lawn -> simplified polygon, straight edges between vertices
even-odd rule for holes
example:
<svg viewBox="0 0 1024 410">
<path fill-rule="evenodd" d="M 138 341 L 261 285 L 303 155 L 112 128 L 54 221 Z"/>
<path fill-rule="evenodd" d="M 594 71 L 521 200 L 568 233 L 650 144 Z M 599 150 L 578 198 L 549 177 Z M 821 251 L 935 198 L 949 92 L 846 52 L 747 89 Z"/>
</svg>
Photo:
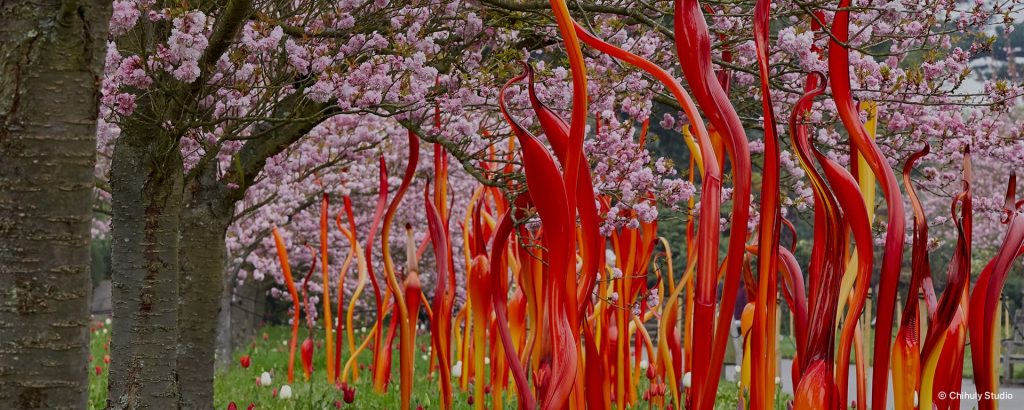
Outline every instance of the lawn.
<svg viewBox="0 0 1024 410">
<path fill-rule="evenodd" d="M 341 408 L 364 409 L 398 409 L 400 404 L 397 386 L 398 372 L 398 352 L 395 348 L 392 378 L 393 382 L 386 393 L 379 394 L 372 390 L 369 368 L 372 354 L 368 349 L 361 353 L 358 360 L 361 367 L 359 380 L 350 380 L 349 384 L 356 389 L 355 400 L 350 404 L 344 402 L 342 390 L 327 382 L 322 351 L 323 333 L 321 328 L 315 331 L 314 340 L 317 347 L 314 356 L 314 371 L 309 382 L 305 380 L 298 351 L 295 362 L 295 383 L 291 384 L 292 397 L 284 400 L 277 394 L 286 383 L 290 333 L 290 328 L 283 326 L 269 326 L 258 331 L 255 340 L 235 353 L 229 368 L 219 371 L 215 380 L 215 409 L 226 409 L 233 401 L 239 410 L 244 410 L 253 403 L 256 409 L 324 409 Z M 90 368 L 90 409 L 102 409 L 106 406 L 108 365 L 109 324 L 97 322 L 92 330 Z M 413 405 L 429 409 L 438 409 L 437 373 L 427 374 L 429 334 L 422 333 L 417 336 L 416 370 L 412 396 Z M 730 382 L 722 382 L 715 409 L 730 410 L 737 408 L 737 386 Z M 464 391 L 456 384 L 453 390 L 454 409 L 471 409 L 470 399 L 472 387 Z M 259 386 L 256 381 L 264 371 L 272 374 L 271 386 Z M 239 358 L 244 355 L 250 355 L 249 368 L 242 368 Z M 640 377 L 639 393 L 646 391 L 648 383 L 645 377 Z M 504 409 L 517 409 L 513 399 L 505 402 Z M 491 409 L 492 394 L 487 394 L 485 399 L 486 408 Z M 357 342 L 367 335 L 364 330 L 356 330 Z M 511 378 L 505 396 L 515 389 Z M 636 408 L 648 409 L 648 403 L 641 401 Z M 347 346 L 342 355 L 346 361 L 349 356 Z M 780 398 L 777 409 L 785 409 L 784 404 Z M 300 332 L 300 344 L 306 333 L 303 328 Z"/>
</svg>

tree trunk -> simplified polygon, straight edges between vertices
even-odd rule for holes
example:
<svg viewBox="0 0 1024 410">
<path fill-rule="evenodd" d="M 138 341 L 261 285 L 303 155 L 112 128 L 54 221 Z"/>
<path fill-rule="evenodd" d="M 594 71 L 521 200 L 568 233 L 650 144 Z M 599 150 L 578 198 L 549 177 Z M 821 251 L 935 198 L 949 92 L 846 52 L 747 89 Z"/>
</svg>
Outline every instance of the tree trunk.
<svg viewBox="0 0 1024 410">
<path fill-rule="evenodd" d="M 225 275 L 226 244 L 225 237 L 227 228 L 230 223 L 233 204 L 224 200 L 217 179 L 217 162 L 205 158 L 191 171 L 185 192 L 186 207 L 182 211 L 181 235 L 184 240 L 179 251 L 181 266 L 179 287 L 178 348 L 179 359 L 176 369 L 182 409 L 212 409 L 217 329 Z"/>
<path fill-rule="evenodd" d="M 98 78 L 102 70 L 110 3 L 103 1 L 72 3 L 53 1 L 26 1 L 0 4 L 0 202 L 0 403 L 0 407 L 18 409 L 78 409 L 87 407 L 88 387 L 87 367 L 90 279 L 89 272 L 91 215 L 94 174 L 96 117 L 98 109 Z"/>
<path fill-rule="evenodd" d="M 112 196 L 113 333 L 111 345 L 112 362 L 110 371 L 108 407 L 119 409 L 151 408 L 158 409 L 171 409 L 179 406 L 175 374 L 177 354 L 179 216 L 182 201 L 183 167 L 176 138 L 171 137 L 160 127 L 143 124 L 133 124 L 125 128 L 114 150 L 110 173 Z"/>
<path fill-rule="evenodd" d="M 256 330 L 262 325 L 265 308 L 265 303 L 268 281 L 256 281 L 249 277 L 239 286 L 235 287 L 232 297 L 232 307 L 230 315 L 231 325 L 231 350 L 239 348 L 248 349 L 249 344 L 257 338 Z"/>
<path fill-rule="evenodd" d="M 179 359 L 177 369 L 182 408 L 193 409 L 212 409 L 214 366 L 218 319 L 221 306 L 226 249 L 225 234 L 230 218 L 215 212 L 208 206 L 200 206 L 196 208 L 190 207 L 184 210 L 181 231 L 184 240 L 179 253 L 181 262 L 179 313 L 178 323 L 179 327 Z"/>
<path fill-rule="evenodd" d="M 216 346 L 215 355 L 216 359 L 215 368 L 217 372 L 228 370 L 233 360 L 232 354 L 233 350 L 231 342 L 233 332 L 232 328 L 231 313 L 231 303 L 233 296 L 234 278 L 226 273 L 222 275 L 222 289 L 220 299 L 220 311 L 217 319 L 216 332 Z"/>
<path fill-rule="evenodd" d="M 204 156 L 189 174 L 185 191 L 186 206 L 182 212 L 181 235 L 185 239 L 180 250 L 181 274 L 179 309 L 179 354 L 181 359 L 178 363 L 177 371 L 183 409 L 212 409 L 215 360 L 222 298 L 227 280 L 225 269 L 226 248 L 225 233 L 234 216 L 235 205 L 244 195 L 244 189 L 228 189 L 226 181 L 232 181 L 243 186 L 249 186 L 268 158 L 280 152 L 320 122 L 307 120 L 292 123 L 258 143 L 246 144 L 236 156 L 241 169 L 250 169 L 245 178 L 226 177 L 219 179 L 218 162 L 216 156 Z M 302 109 L 311 111 L 309 117 L 324 110 L 322 105 L 311 105 Z M 227 326 L 229 319 L 222 322 Z M 223 312 L 229 318 L 230 312 Z"/>
</svg>

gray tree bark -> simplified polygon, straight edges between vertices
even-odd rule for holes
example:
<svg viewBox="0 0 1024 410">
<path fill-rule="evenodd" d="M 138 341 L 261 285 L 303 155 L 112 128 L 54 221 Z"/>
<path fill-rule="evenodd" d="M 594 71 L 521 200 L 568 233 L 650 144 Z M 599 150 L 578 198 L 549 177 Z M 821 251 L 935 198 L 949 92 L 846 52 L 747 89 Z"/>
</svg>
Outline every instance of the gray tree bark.
<svg viewBox="0 0 1024 410">
<path fill-rule="evenodd" d="M 184 191 L 186 204 L 181 213 L 181 235 L 183 239 L 179 252 L 180 261 L 178 323 L 179 330 L 177 374 L 182 408 L 193 409 L 211 409 L 213 404 L 213 384 L 217 346 L 217 329 L 225 283 L 226 231 L 235 216 L 235 205 L 245 195 L 245 187 L 251 186 L 269 158 L 281 152 L 333 113 L 323 104 L 303 104 L 303 99 L 298 95 L 285 100 L 281 105 L 288 108 L 280 117 L 293 116 L 300 119 L 278 128 L 266 137 L 250 141 L 236 154 L 239 167 L 228 170 L 226 176 L 218 178 L 216 152 L 206 155 L 189 173 Z M 242 188 L 228 188 L 229 182 Z M 230 357 L 231 351 L 221 353 Z M 315 113 L 324 113 L 319 118 Z"/>
<path fill-rule="evenodd" d="M 178 393 L 175 372 L 177 362 L 178 276 L 179 217 L 182 200 L 183 165 L 176 138 L 169 136 L 161 127 L 142 124 L 126 125 L 115 147 L 110 172 L 112 199 L 113 330 L 110 349 L 112 358 L 109 376 L 108 408 L 121 409 L 149 408 L 172 409 L 178 407 Z M 148 109 L 151 104 L 139 105 Z"/>
<path fill-rule="evenodd" d="M 216 333 L 215 366 L 215 371 L 218 372 L 227 370 L 231 364 L 233 359 L 232 355 L 233 351 L 231 343 L 233 331 L 231 317 L 231 302 L 233 298 L 234 277 L 226 274 L 222 276 L 222 287 L 220 299 L 220 310 L 217 318 Z"/>
<path fill-rule="evenodd" d="M 199 61 L 201 77 L 188 85 L 172 80 L 138 98 L 135 114 L 121 121 L 122 134 L 115 145 L 111 163 L 113 296 L 114 326 L 111 345 L 112 363 L 109 379 L 110 392 L 108 408 L 140 408 L 173 409 L 183 406 L 187 408 L 211 408 L 213 395 L 199 396 L 195 400 L 207 400 L 202 405 L 190 406 L 194 396 L 190 387 L 179 393 L 180 385 L 190 386 L 193 376 L 178 372 L 178 353 L 201 352 L 203 341 L 179 348 L 179 313 L 187 320 L 192 311 L 179 312 L 179 276 L 191 277 L 194 264 L 191 259 L 181 260 L 181 245 L 185 246 L 185 255 L 199 251 L 215 253 L 208 248 L 223 249 L 223 229 L 192 229 L 199 224 L 194 208 L 186 209 L 185 176 L 179 141 L 187 130 L 175 128 L 196 116 L 193 104 L 204 96 L 208 77 L 216 61 L 227 51 L 251 12 L 252 0 L 230 0 L 210 3 L 207 14 L 216 16 L 208 46 Z M 222 237 L 207 248 L 196 246 L 214 230 Z M 164 29 L 159 22 L 152 25 L 140 24 L 135 30 Z M 188 340 L 194 335 L 187 329 L 183 340 Z M 206 388 L 212 392 L 212 378 L 208 379 Z M 222 251 L 214 260 L 224 263 Z M 139 48 L 156 47 L 151 43 L 143 43 Z M 148 33 L 143 39 L 162 38 Z M 189 358 L 204 363 L 204 356 Z M 192 286 L 185 286 L 191 294 Z"/>
<path fill-rule="evenodd" d="M 262 322 L 265 309 L 265 301 L 268 282 L 258 282 L 249 277 L 241 286 L 237 286 L 232 294 L 231 311 L 229 316 L 231 332 L 229 346 L 231 351 L 238 348 L 246 348 L 257 336 L 256 330 Z"/>
<path fill-rule="evenodd" d="M 215 162 L 209 161 L 197 166 L 212 168 L 194 170 L 193 174 L 199 174 L 198 179 L 192 180 L 188 189 L 188 204 L 182 211 L 181 235 L 183 239 L 179 252 L 181 262 L 179 279 L 178 354 L 177 372 L 181 397 L 181 407 L 187 409 L 212 409 L 215 348 L 222 292 L 224 288 L 226 245 L 225 235 L 234 208 L 225 204 L 217 190 L 202 187 L 218 186 L 215 179 Z"/>
<path fill-rule="evenodd" d="M 78 409 L 87 407 L 88 387 L 88 350 L 90 233 L 94 179 L 96 120 L 99 96 L 98 86 L 104 60 L 107 25 L 110 17 L 110 1 L 37 1 L 0 3 L 0 403 L 0 407 L 19 409 Z"/>
</svg>

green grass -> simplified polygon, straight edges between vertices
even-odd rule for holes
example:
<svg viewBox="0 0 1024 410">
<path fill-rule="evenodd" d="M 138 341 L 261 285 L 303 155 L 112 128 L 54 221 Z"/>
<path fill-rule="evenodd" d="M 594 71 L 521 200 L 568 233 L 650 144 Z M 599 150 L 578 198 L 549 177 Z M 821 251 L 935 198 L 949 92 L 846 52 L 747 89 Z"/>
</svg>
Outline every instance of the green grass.
<svg viewBox="0 0 1024 410">
<path fill-rule="evenodd" d="M 89 377 L 90 381 L 89 396 L 89 409 L 106 409 L 107 388 L 109 365 L 104 362 L 104 357 L 110 354 L 107 348 L 110 338 L 109 330 L 110 326 L 104 324 L 104 328 L 96 328 L 91 332 L 90 343 L 90 356 Z M 100 373 L 98 374 L 94 371 L 98 366 Z"/>
<path fill-rule="evenodd" d="M 363 367 L 358 381 L 349 381 L 357 390 L 355 403 L 345 405 L 341 391 L 327 381 L 323 353 L 319 345 L 323 337 L 322 329 L 315 330 L 314 340 L 318 345 L 314 358 L 314 371 L 310 381 L 305 381 L 298 351 L 296 355 L 295 382 L 290 385 L 294 395 L 288 400 L 273 397 L 273 392 L 286 383 L 289 348 L 286 343 L 290 340 L 290 328 L 283 326 L 269 326 L 257 332 L 255 340 L 238 350 L 232 359 L 229 368 L 218 372 L 214 384 L 214 409 L 226 409 L 231 401 L 243 410 L 252 402 L 259 410 L 276 409 L 334 409 L 336 402 L 341 402 L 342 408 L 363 409 L 397 409 L 401 406 L 398 388 L 398 351 L 393 352 L 392 382 L 386 393 L 378 394 L 372 390 L 369 368 L 372 354 L 368 348 L 360 354 L 358 361 Z M 412 395 L 413 408 L 420 404 L 426 409 L 438 409 L 437 373 L 429 377 L 426 371 L 429 357 L 424 351 L 429 343 L 428 334 L 418 334 L 415 358 L 416 370 Z M 103 361 L 110 335 L 101 329 L 92 333 L 91 349 L 92 357 L 90 376 L 90 409 L 104 409 L 106 404 L 108 366 Z M 730 410 L 737 408 L 738 390 L 735 384 L 722 380 L 715 409 Z M 457 384 L 453 389 L 453 408 L 463 410 L 473 408 L 467 402 L 472 386 L 464 393 Z M 265 370 L 273 374 L 271 386 L 257 386 L 255 381 Z M 251 356 L 251 364 L 246 370 L 240 366 L 239 358 L 246 354 Z M 788 395 L 779 394 L 777 409 L 784 409 Z M 646 391 L 648 383 L 645 377 L 640 377 L 639 393 Z M 517 409 L 515 401 L 507 400 L 504 409 Z M 514 383 L 510 379 L 505 395 L 514 390 Z M 492 394 L 485 397 L 487 408 L 491 408 Z M 646 409 L 648 403 L 641 401 L 635 408 Z M 306 329 L 300 329 L 300 343 L 306 335 Z M 343 358 L 347 360 L 349 356 L 346 342 Z M 357 344 L 365 334 L 357 331 Z M 100 366 L 101 374 L 96 376 L 94 366 Z"/>
<path fill-rule="evenodd" d="M 260 331 L 256 341 L 241 352 L 237 352 L 229 371 L 218 373 L 215 382 L 215 408 L 225 408 L 230 401 L 235 401 L 242 410 L 252 401 L 261 409 L 320 409 L 327 405 L 333 408 L 335 402 L 342 400 L 342 392 L 327 382 L 322 349 L 317 349 L 314 358 L 314 371 L 309 382 L 305 381 L 301 368 L 301 360 L 296 356 L 295 383 L 291 386 L 294 394 L 290 401 L 272 397 L 273 388 L 257 386 L 254 379 L 266 370 L 274 375 L 273 386 L 279 388 L 286 380 L 289 349 L 286 344 L 290 339 L 290 328 L 279 326 L 270 326 Z M 348 383 L 357 389 L 355 402 L 341 407 L 376 409 L 396 409 L 400 407 L 400 398 L 397 384 L 399 361 L 397 348 L 393 353 L 391 384 L 386 393 L 380 394 L 372 390 L 369 367 L 373 353 L 367 348 L 360 354 L 358 361 L 364 368 L 359 372 L 360 380 Z M 428 334 L 420 334 L 417 338 L 414 381 L 412 396 L 413 407 L 422 405 L 426 408 L 438 408 L 438 399 L 437 374 L 429 377 L 425 370 L 428 365 L 429 356 L 424 352 L 429 342 Z M 467 402 L 469 392 L 462 392 L 456 386 L 453 390 L 455 409 L 471 409 Z M 244 370 L 238 363 L 238 358 L 245 353 L 251 354 L 251 366 Z M 323 337 L 322 328 L 314 331 L 314 342 L 320 344 Z M 346 342 L 342 359 L 350 358 Z M 356 331 L 357 344 L 366 334 Z M 306 332 L 304 328 L 300 332 L 300 340 L 304 339 Z M 489 394 L 485 399 L 489 408 L 491 398 Z M 514 409 L 514 403 L 504 407 Z M 263 341 L 263 334 L 267 334 L 267 340 Z"/>
</svg>

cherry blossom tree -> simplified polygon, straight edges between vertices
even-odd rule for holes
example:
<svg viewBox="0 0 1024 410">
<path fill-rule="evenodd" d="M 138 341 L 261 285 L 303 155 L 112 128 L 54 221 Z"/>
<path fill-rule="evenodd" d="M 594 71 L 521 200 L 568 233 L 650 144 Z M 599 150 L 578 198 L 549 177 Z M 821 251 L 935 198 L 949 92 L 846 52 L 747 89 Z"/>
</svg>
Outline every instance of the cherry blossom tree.
<svg viewBox="0 0 1024 410">
<path fill-rule="evenodd" d="M 410 129 L 426 142 L 440 145 L 464 167 L 452 176 L 462 195 L 478 183 L 506 188 L 513 197 L 520 178 L 517 157 L 508 151 L 510 130 L 496 111 L 498 90 L 525 59 L 537 69 L 539 98 L 565 117 L 571 102 L 565 58 L 548 2 L 507 0 L 386 2 L 368 1 L 267 3 L 244 1 L 168 7 L 146 0 L 115 0 L 103 85 L 97 175 L 110 186 L 98 196 L 110 202 L 115 291 L 111 406 L 128 408 L 143 402 L 156 406 L 209 407 L 212 399 L 213 344 L 224 285 L 271 278 L 282 284 L 267 235 L 270 226 L 282 225 L 299 264 L 309 261 L 300 244 L 317 242 L 318 198 L 326 192 L 334 205 L 346 194 L 357 203 L 359 222 L 368 223 L 376 191 L 377 159 L 383 155 L 394 179 L 404 163 L 402 137 Z M 934 146 L 923 183 L 935 194 L 934 213 L 945 209 L 964 148 L 969 146 L 980 167 L 1024 159 L 1021 126 L 1012 113 L 1022 91 L 1020 86 L 1000 79 L 985 79 L 978 91 L 965 90 L 971 57 L 983 48 L 982 40 L 970 49 L 950 48 L 959 32 L 982 33 L 998 24 L 1010 24 L 1018 0 L 965 4 L 942 0 L 913 3 L 864 0 L 856 4 L 851 52 L 855 93 L 864 104 L 877 104 L 878 140 L 891 165 L 900 166 L 907 155 L 929 142 Z M 695 194 L 683 166 L 647 153 L 645 141 L 677 139 L 687 124 L 677 104 L 655 80 L 600 53 L 588 53 L 591 122 L 586 147 L 597 188 L 614 200 L 603 214 L 602 233 L 656 219 L 659 211 L 642 195 L 655 191 L 663 208 L 678 207 Z M 826 70 L 822 57 L 834 4 L 781 1 L 774 3 L 770 84 L 779 121 L 785 121 L 810 72 Z M 670 2 L 608 1 L 573 3 L 570 12 L 597 36 L 652 61 L 677 76 L 681 71 L 673 46 Z M 761 104 L 749 22 L 754 2 L 706 2 L 715 42 L 713 59 L 751 137 L 751 152 L 760 154 Z M 845 135 L 837 131 L 834 103 L 823 97 L 807 118 L 823 151 L 845 165 L 851 161 Z M 783 167 L 783 215 L 798 219 L 811 200 L 794 155 L 784 149 L 779 160 Z M 532 128 L 525 89 L 512 89 L 507 97 L 513 115 Z M 398 222 L 411 222 L 419 240 L 423 237 L 422 211 L 407 199 Z M 339 273 L 347 242 L 333 232 L 329 271 Z M 487 173 L 480 165 L 493 158 L 509 158 L 514 173 Z M 760 218 L 753 203 L 747 228 L 752 231 Z M 101 220 L 95 232 L 106 235 L 108 227 Z M 999 232 L 993 219 L 988 231 Z"/>
<path fill-rule="evenodd" d="M 198 7 L 164 7 L 148 1 L 117 1 L 111 23 L 112 40 L 108 48 L 99 144 L 106 160 L 97 167 L 100 175 L 109 179 L 114 280 L 114 328 L 110 404 L 115 407 L 134 407 L 140 403 L 160 407 L 176 407 L 203 408 L 212 404 L 213 344 L 225 257 L 225 233 L 248 189 L 266 176 L 261 172 L 269 159 L 282 152 L 328 118 L 341 114 L 389 117 L 411 111 L 423 103 L 438 74 L 426 64 L 427 60 L 441 64 L 473 38 L 445 37 L 444 22 L 432 17 L 454 12 L 456 4 L 429 2 L 412 6 L 374 2 L 276 4 L 235 1 Z"/>
<path fill-rule="evenodd" d="M 406 6 L 372 3 L 345 3 L 338 10 L 315 2 L 286 8 L 233 2 L 216 9 L 160 8 L 147 2 L 117 1 L 110 31 L 114 36 L 108 50 L 99 146 L 105 154 L 97 172 L 110 180 L 110 192 L 100 194 L 111 201 L 115 294 L 114 366 L 111 373 L 111 402 L 118 405 L 143 400 L 174 401 L 178 393 L 166 390 L 172 378 L 176 378 L 183 407 L 207 406 L 212 396 L 213 346 L 225 266 L 225 232 L 233 223 L 259 211 L 273 220 L 317 190 L 352 189 L 342 184 L 330 184 L 329 170 L 351 166 L 353 152 L 391 143 L 390 135 L 365 132 L 383 118 L 414 130 L 426 140 L 441 145 L 464 165 L 468 175 L 494 185 L 474 165 L 486 148 L 505 138 L 484 138 L 478 132 L 489 128 L 501 133 L 493 107 L 497 76 L 481 76 L 485 54 L 509 51 L 508 45 L 545 46 L 505 29 L 495 38 L 468 4 L 431 2 Z M 657 183 L 642 162 L 628 162 L 646 184 Z M 443 112 L 443 127 L 428 127 L 436 107 Z M 350 136 L 322 131 L 347 123 Z M 267 268 L 256 262 L 253 276 L 265 275 Z M 474 89 L 483 80 L 491 81 L 491 89 Z M 288 193 L 286 181 L 305 188 Z M 309 176 L 321 176 L 321 185 L 309 184 Z M 155 364 L 140 365 L 147 358 L 161 357 Z M 676 182 L 672 192 L 685 193 L 683 185 Z M 262 184 L 275 188 L 270 192 L 257 188 Z M 657 215 L 648 209 L 643 216 L 650 219 Z"/>
</svg>

